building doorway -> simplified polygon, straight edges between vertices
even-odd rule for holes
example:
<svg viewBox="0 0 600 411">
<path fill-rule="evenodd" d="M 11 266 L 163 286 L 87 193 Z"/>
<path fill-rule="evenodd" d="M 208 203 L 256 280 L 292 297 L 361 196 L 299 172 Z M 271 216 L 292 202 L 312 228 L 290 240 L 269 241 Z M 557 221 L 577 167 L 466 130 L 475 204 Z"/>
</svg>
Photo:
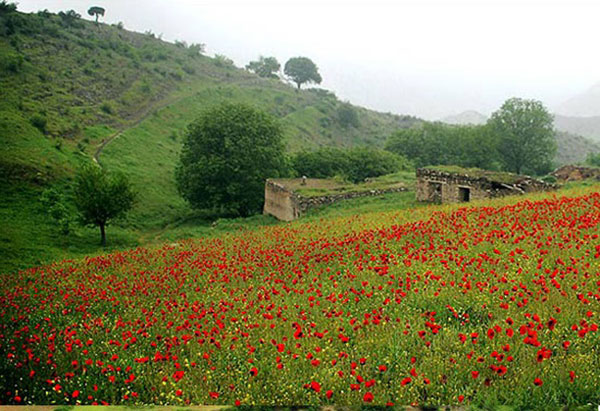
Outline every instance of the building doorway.
<svg viewBox="0 0 600 411">
<path fill-rule="evenodd" d="M 458 197 L 460 202 L 469 202 L 470 200 L 470 188 L 466 187 L 459 187 Z"/>
</svg>

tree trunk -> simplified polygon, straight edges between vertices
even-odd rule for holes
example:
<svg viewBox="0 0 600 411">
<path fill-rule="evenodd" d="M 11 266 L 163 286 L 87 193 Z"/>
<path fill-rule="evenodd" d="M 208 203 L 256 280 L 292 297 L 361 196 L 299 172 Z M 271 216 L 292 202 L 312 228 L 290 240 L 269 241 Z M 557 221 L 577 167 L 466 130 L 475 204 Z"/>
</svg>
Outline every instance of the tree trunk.
<svg viewBox="0 0 600 411">
<path fill-rule="evenodd" d="M 105 223 L 101 223 L 100 225 L 101 239 L 101 243 L 102 247 L 105 247 L 106 245 L 106 240 L 105 227 Z"/>
</svg>

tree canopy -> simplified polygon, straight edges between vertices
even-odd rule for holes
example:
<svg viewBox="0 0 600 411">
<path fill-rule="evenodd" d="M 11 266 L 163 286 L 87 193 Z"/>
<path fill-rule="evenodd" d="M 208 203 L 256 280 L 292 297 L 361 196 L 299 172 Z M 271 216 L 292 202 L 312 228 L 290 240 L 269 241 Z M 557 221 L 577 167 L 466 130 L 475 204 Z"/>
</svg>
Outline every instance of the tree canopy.
<svg viewBox="0 0 600 411">
<path fill-rule="evenodd" d="M 280 64 L 275 57 L 266 57 L 260 56 L 258 60 L 249 62 L 246 66 L 246 69 L 250 71 L 255 73 L 261 77 L 268 78 L 278 78 L 277 72 L 280 70 Z"/>
<path fill-rule="evenodd" d="M 417 167 L 432 165 L 457 165 L 465 167 L 474 167 L 488 169 L 498 168 L 497 160 L 496 143 L 487 126 L 457 126 L 436 122 L 424 122 L 416 126 L 406 129 L 399 129 L 388 138 L 385 149 L 404 156 L 414 162 Z"/>
<path fill-rule="evenodd" d="M 511 98 L 504 102 L 500 109 L 492 114 L 489 124 L 496 136 L 499 156 L 507 170 L 519 174 L 525 171 L 535 174 L 539 174 L 549 171 L 552 167 L 552 160 L 556 151 L 556 144 L 553 127 L 553 118 L 540 101 L 515 98 Z"/>
<path fill-rule="evenodd" d="M 176 181 L 179 192 L 194 208 L 209 209 L 224 213 L 246 216 L 262 211 L 265 179 L 280 177 L 286 172 L 282 131 L 279 124 L 271 115 L 247 105 L 239 103 L 223 103 L 203 112 L 198 119 L 188 126 L 180 159 L 176 172 Z"/>
<path fill-rule="evenodd" d="M 351 149 L 323 148 L 313 151 L 304 150 L 293 155 L 290 160 L 293 171 L 296 176 L 305 176 L 313 178 L 326 178 L 340 176 L 355 183 L 363 181 L 367 178 L 379 176 L 413 168 L 411 164 L 403 157 L 390 152 L 374 148 L 356 147 Z"/>
<path fill-rule="evenodd" d="M 97 6 L 93 6 L 88 9 L 88 14 L 91 16 L 95 16 L 96 20 L 96 23 L 98 23 L 98 19 L 100 15 L 103 16 L 104 16 L 105 12 L 105 9 L 101 7 Z"/>
<path fill-rule="evenodd" d="M 98 166 L 91 164 L 81 169 L 75 178 L 74 199 L 82 224 L 100 227 L 102 247 L 106 245 L 105 227 L 112 220 L 122 216 L 131 209 L 135 201 L 136 195 L 126 177 L 120 173 L 109 174 Z"/>
<path fill-rule="evenodd" d="M 295 57 L 289 59 L 286 63 L 284 69 L 284 74 L 297 84 L 298 89 L 300 89 L 302 84 L 307 83 L 321 84 L 322 78 L 318 71 L 317 67 L 313 61 L 306 57 Z"/>
</svg>

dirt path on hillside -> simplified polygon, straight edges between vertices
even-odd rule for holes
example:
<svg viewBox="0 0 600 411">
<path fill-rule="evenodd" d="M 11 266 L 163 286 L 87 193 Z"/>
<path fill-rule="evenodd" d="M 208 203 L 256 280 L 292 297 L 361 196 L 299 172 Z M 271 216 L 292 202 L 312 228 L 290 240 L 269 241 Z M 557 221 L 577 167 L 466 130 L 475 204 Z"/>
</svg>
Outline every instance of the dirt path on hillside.
<svg viewBox="0 0 600 411">
<path fill-rule="evenodd" d="M 187 96 L 183 96 L 178 98 L 172 98 L 158 102 L 157 104 L 151 105 L 134 117 L 133 122 L 121 127 L 115 132 L 102 140 L 96 149 L 93 155 L 93 161 L 101 167 L 100 156 L 106 146 L 128 130 L 136 127 L 143 121 L 149 117 L 149 116 Z"/>
</svg>

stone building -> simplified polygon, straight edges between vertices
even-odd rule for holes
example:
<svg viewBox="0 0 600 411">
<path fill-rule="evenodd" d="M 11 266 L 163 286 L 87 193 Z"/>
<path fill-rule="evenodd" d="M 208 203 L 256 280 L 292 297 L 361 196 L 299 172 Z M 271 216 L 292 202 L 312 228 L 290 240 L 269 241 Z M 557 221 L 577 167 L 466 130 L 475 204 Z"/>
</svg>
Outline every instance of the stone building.
<svg viewBox="0 0 600 411">
<path fill-rule="evenodd" d="M 416 197 L 417 201 L 440 203 L 468 202 L 472 200 L 491 198 L 514 194 L 521 194 L 529 192 L 542 191 L 554 189 L 554 185 L 526 176 L 522 176 L 509 173 L 494 172 L 476 169 L 461 169 L 457 167 L 437 167 L 433 168 L 421 168 L 416 171 L 417 180 L 416 191 Z"/>
</svg>

